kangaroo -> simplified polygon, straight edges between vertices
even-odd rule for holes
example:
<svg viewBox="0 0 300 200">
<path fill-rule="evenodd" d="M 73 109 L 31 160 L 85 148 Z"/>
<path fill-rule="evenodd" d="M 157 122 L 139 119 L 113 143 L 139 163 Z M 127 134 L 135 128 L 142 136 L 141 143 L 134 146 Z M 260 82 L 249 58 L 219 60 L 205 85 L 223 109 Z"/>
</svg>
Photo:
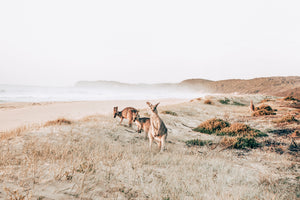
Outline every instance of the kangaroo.
<svg viewBox="0 0 300 200">
<path fill-rule="evenodd" d="M 254 112 L 256 109 L 254 105 L 252 99 L 250 102 L 250 107 L 249 105 L 250 112 Z"/>
<path fill-rule="evenodd" d="M 132 122 L 136 122 L 135 121 L 138 115 L 138 110 L 132 107 L 127 107 L 122 110 L 123 111 L 118 111 L 118 107 L 116 107 L 118 106 L 114 107 L 114 118 L 116 118 L 116 116 L 120 117 L 121 119 L 120 124 L 121 124 L 124 118 L 129 120 L 129 127 L 133 126 L 132 125 Z"/>
<path fill-rule="evenodd" d="M 144 117 L 145 118 L 140 118 L 138 115 L 135 122 L 138 128 L 138 133 L 141 133 L 142 129 L 145 133 L 145 138 L 146 140 L 149 132 L 150 126 L 151 125 L 150 122 L 150 118 Z"/>
<path fill-rule="evenodd" d="M 156 105 L 152 105 L 150 102 L 146 102 L 150 108 L 151 112 L 150 119 L 150 129 L 148 133 L 149 140 L 150 144 L 150 150 L 152 145 L 153 140 L 155 140 L 158 144 L 158 146 L 161 152 L 163 151 L 165 147 L 165 143 L 167 138 L 167 129 L 164 123 L 161 119 L 158 114 L 157 107 L 159 104 L 158 102 Z"/>
<path fill-rule="evenodd" d="M 289 137 L 291 138 L 291 143 L 294 143 L 295 147 L 298 147 L 297 143 L 294 141 L 299 140 L 300 140 L 300 131 L 296 130 L 296 131 L 292 133 Z"/>
</svg>

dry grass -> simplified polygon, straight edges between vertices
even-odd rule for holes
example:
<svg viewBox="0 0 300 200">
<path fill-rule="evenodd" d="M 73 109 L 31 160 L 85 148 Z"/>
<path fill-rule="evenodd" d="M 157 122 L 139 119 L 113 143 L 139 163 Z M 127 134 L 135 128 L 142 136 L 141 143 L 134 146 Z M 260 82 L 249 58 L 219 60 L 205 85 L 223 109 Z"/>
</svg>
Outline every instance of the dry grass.
<svg viewBox="0 0 300 200">
<path fill-rule="evenodd" d="M 255 108 L 255 110 L 252 114 L 252 116 L 256 116 L 271 115 L 276 115 L 275 110 L 272 109 L 271 106 L 264 104 L 261 105 Z"/>
<path fill-rule="evenodd" d="M 223 137 L 221 141 L 220 140 L 220 144 L 226 148 L 233 147 L 231 148 L 241 149 L 250 148 L 252 149 L 261 146 L 256 140 L 254 137 L 263 137 L 268 136 L 268 135 L 258 130 L 251 128 L 247 125 L 242 123 L 236 123 L 230 124 L 229 122 L 223 121 L 224 120 L 214 118 L 206 121 L 199 125 L 197 128 L 196 128 L 192 130 L 210 134 L 214 133 L 218 135 L 222 135 L 231 136 L 229 137 Z"/>
<path fill-rule="evenodd" d="M 200 96 L 199 98 L 197 98 L 190 100 L 190 102 L 199 101 L 203 100 L 202 99 Z"/>
<path fill-rule="evenodd" d="M 295 130 L 291 135 L 292 138 L 300 138 L 300 131 L 299 130 Z"/>
<path fill-rule="evenodd" d="M 294 101 L 299 102 L 300 100 L 295 98 L 292 96 L 287 96 L 282 99 L 285 101 Z"/>
<path fill-rule="evenodd" d="M 213 104 L 212 100 L 208 99 L 207 98 L 204 102 L 204 104 L 212 105 Z"/>
<path fill-rule="evenodd" d="M 31 125 L 24 125 L 8 131 L 2 132 L 0 132 L 0 141 L 3 140 L 8 140 L 18 136 L 21 136 L 22 133 L 28 131 L 39 128 L 41 126 L 38 124 L 33 124 Z"/>
<path fill-rule="evenodd" d="M 1 133 L 0 134 L 0 140 L 6 140 L 16 137 L 16 136 L 20 136 L 21 133 L 29 129 L 28 126 L 21 126 L 17 128 L 12 130 Z"/>
<path fill-rule="evenodd" d="M 148 142 L 136 133 L 136 127 L 130 128 L 120 125 L 109 116 L 92 116 L 72 123 L 66 126 L 44 126 L 36 130 L 26 131 L 18 137 L 0 140 L 0 199 L 21 199 L 25 197 L 30 199 L 266 199 L 297 199 L 300 195 L 299 181 L 300 169 L 297 158 L 287 154 L 278 154 L 257 149 L 249 152 L 244 150 L 228 149 L 221 151 L 219 147 L 213 150 L 207 145 L 201 146 L 202 142 L 211 141 L 215 144 L 219 141 L 220 137 L 212 135 L 200 134 L 190 131 L 190 128 L 180 125 L 184 123 L 194 127 L 201 120 L 209 119 L 218 113 L 222 115 L 226 110 L 226 106 L 217 109 L 212 106 L 192 103 L 167 107 L 172 111 L 175 106 L 178 117 L 165 115 L 164 120 L 170 132 L 165 152 L 159 154 L 155 147 L 149 152 Z M 247 148 L 246 144 L 255 147 L 256 141 L 250 138 L 224 137 L 220 143 L 226 147 L 230 145 L 234 148 Z M 228 106 L 229 109 L 237 109 L 230 113 L 231 118 L 238 118 L 240 113 L 234 112 L 240 109 L 233 106 Z M 221 122 L 216 119 L 213 127 L 228 127 L 225 122 Z M 191 141 L 196 146 L 192 148 L 187 147 L 186 141 Z M 203 108 L 212 109 L 207 111 L 210 115 L 202 113 Z M 242 114 L 248 113 L 246 107 Z M 189 116 L 180 110 L 190 113 Z M 259 124 L 266 123 L 259 120 Z"/>
<path fill-rule="evenodd" d="M 223 137 L 220 142 L 221 145 L 226 147 L 230 147 L 234 145 L 238 140 L 237 141 L 237 137 Z"/>
<path fill-rule="evenodd" d="M 11 190 L 8 188 L 4 188 L 4 192 L 5 191 L 7 195 L 7 199 L 10 200 L 28 200 L 32 199 L 31 195 L 28 190 L 27 192 L 15 190 Z"/>
<path fill-rule="evenodd" d="M 216 133 L 219 135 L 237 136 L 248 137 L 258 137 L 267 136 L 267 135 L 258 130 L 251 128 L 247 125 L 242 123 L 234 123 L 227 127 L 223 128 Z"/>
<path fill-rule="evenodd" d="M 247 125 L 242 123 L 235 123 L 231 124 L 228 122 L 221 119 L 213 118 L 202 123 L 197 127 L 193 129 L 194 131 L 206 133 L 211 134 L 215 133 L 218 135 L 238 136 L 243 136 L 243 137 L 247 136 L 254 137 L 258 137 L 267 136 L 267 135 L 258 130 L 251 128 Z"/>
<path fill-rule="evenodd" d="M 193 129 L 194 131 L 206 133 L 211 134 L 216 132 L 221 129 L 229 126 L 231 124 L 221 119 L 213 118 L 211 119 L 206 121 L 202 123 L 197 127 L 194 129 Z"/>
<path fill-rule="evenodd" d="M 291 123 L 298 122 L 298 120 L 293 116 L 295 115 L 288 114 L 279 119 L 275 120 L 272 121 L 275 123 Z"/>
<path fill-rule="evenodd" d="M 260 103 L 264 103 L 272 101 L 271 99 L 267 98 L 262 100 L 261 99 Z"/>
<path fill-rule="evenodd" d="M 44 124 L 44 127 L 58 125 L 70 125 L 72 122 L 69 120 L 64 118 L 60 118 L 56 120 L 53 120 L 49 121 Z"/>
<path fill-rule="evenodd" d="M 175 112 L 169 110 L 166 110 L 161 112 L 162 114 L 166 114 L 174 116 L 178 116 L 179 115 Z"/>
</svg>

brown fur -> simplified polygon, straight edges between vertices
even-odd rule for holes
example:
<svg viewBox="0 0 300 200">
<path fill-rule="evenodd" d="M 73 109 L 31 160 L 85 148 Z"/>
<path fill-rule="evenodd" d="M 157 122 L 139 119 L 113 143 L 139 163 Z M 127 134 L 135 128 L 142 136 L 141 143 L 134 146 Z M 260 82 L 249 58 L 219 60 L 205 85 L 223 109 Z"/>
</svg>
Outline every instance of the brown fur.
<svg viewBox="0 0 300 200">
<path fill-rule="evenodd" d="M 294 142 L 294 144 L 297 148 L 298 146 L 296 142 L 296 140 L 300 140 L 300 131 L 297 130 L 290 135 L 290 137 L 293 144 Z"/>
<path fill-rule="evenodd" d="M 147 139 L 151 123 L 150 122 L 150 118 L 145 117 L 143 118 L 139 118 L 139 115 L 135 122 L 138 128 L 138 133 L 141 133 L 142 129 L 145 133 L 145 139 Z"/>
<path fill-rule="evenodd" d="M 160 151 L 163 151 L 165 146 L 165 144 L 167 137 L 167 129 L 164 123 L 159 116 L 157 111 L 157 107 L 159 103 L 153 106 L 150 102 L 147 102 L 148 106 L 149 106 L 151 111 L 150 120 L 150 129 L 148 134 L 150 145 L 150 150 L 152 145 L 152 143 L 154 139 L 157 143 L 159 147 Z"/>
<path fill-rule="evenodd" d="M 127 107 L 122 110 L 123 111 L 118 111 L 118 107 L 114 107 L 114 119 L 117 116 L 121 118 L 120 124 L 121 124 L 124 118 L 129 120 L 129 127 L 133 126 L 132 125 L 132 122 L 136 122 L 135 121 L 138 115 L 138 110 L 132 107 Z"/>
<path fill-rule="evenodd" d="M 249 107 L 251 112 L 254 112 L 256 109 L 254 105 L 252 99 L 250 102 L 250 107 Z"/>
</svg>

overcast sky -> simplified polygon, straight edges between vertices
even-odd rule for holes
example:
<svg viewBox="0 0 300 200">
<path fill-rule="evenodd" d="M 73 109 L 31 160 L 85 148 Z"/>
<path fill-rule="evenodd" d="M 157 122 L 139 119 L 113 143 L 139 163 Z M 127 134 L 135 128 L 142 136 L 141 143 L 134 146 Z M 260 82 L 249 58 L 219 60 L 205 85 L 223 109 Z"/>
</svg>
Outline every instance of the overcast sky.
<svg viewBox="0 0 300 200">
<path fill-rule="evenodd" d="M 253 0 L 249 1 L 239 0 L 200 0 L 192 1 L 184 0 L 180 1 L 170 0 L 132 1 L 124 0 L 116 1 L 84 0 L 80 1 L 70 0 L 28 0 L 24 1 L 4 0 L 0 2 L 0 84 L 53 85 L 71 85 L 80 80 L 111 80 L 134 83 L 178 82 L 188 78 L 202 78 L 216 80 L 234 78 L 249 78 L 265 76 L 277 76 L 300 75 L 300 0 Z"/>
</svg>

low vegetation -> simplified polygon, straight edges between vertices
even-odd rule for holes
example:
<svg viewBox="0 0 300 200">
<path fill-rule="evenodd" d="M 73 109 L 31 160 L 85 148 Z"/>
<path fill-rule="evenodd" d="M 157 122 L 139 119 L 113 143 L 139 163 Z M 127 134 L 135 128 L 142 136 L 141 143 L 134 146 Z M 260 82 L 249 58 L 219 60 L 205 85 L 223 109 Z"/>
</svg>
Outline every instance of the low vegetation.
<svg viewBox="0 0 300 200">
<path fill-rule="evenodd" d="M 223 99 L 217 100 L 222 104 L 228 105 L 229 104 L 237 106 L 245 106 L 247 105 L 240 102 L 232 100 L 232 102 L 230 99 L 227 98 Z"/>
<path fill-rule="evenodd" d="M 231 124 L 228 122 L 221 119 L 213 118 L 202 123 L 197 127 L 193 129 L 194 131 L 199 132 L 210 134 L 214 133 L 218 135 L 237 136 L 244 136 L 259 137 L 266 136 L 268 135 L 256 129 L 251 129 L 248 125 L 240 123 L 235 123 Z"/>
<path fill-rule="evenodd" d="M 242 102 L 234 101 L 233 101 L 232 105 L 239 106 L 246 106 L 246 104 L 240 103 Z"/>
<path fill-rule="evenodd" d="M 204 104 L 208 104 L 209 105 L 213 104 L 212 100 L 208 99 L 207 98 L 204 102 Z"/>
<path fill-rule="evenodd" d="M 195 139 L 191 139 L 193 140 L 188 140 L 184 143 L 188 146 L 203 146 L 207 144 L 212 144 L 212 141 L 210 140 L 205 140 Z"/>
<path fill-rule="evenodd" d="M 217 100 L 222 104 L 226 104 L 226 105 L 230 103 L 230 99 L 226 98 L 224 99 Z"/>
<path fill-rule="evenodd" d="M 136 132 L 136 127 L 121 126 L 111 116 L 101 115 L 89 116 L 77 121 L 62 119 L 55 120 L 34 130 L 23 127 L 15 131 L 9 136 L 0 141 L 0 199 L 153 199 L 298 199 L 300 195 L 299 181 L 300 177 L 299 166 L 299 141 L 295 138 L 299 137 L 298 124 L 286 127 L 270 123 L 275 118 L 280 118 L 284 112 L 282 107 L 274 118 L 257 118 L 247 117 L 249 109 L 230 106 L 207 106 L 200 103 L 185 103 L 185 104 L 167 107 L 166 111 L 176 110 L 178 117 L 166 113 L 163 118 L 170 132 L 167 142 L 166 149 L 162 154 L 158 152 L 155 144 L 150 152 L 147 140 Z M 204 121 L 194 130 L 214 135 L 199 134 L 190 130 L 192 125 L 200 120 Z M 255 128 L 263 130 L 268 128 L 274 130 L 267 133 L 271 136 L 264 138 L 256 138 L 264 134 Z M 231 117 L 220 119 L 211 117 L 224 115 L 225 112 Z M 232 119 L 238 119 L 239 123 L 229 123 Z M 141 110 L 142 116 L 146 116 L 146 110 Z M 292 143 L 291 137 L 295 139 Z M 249 151 L 256 148 L 260 149 Z M 211 119 L 206 121 L 202 119 Z"/>
<path fill-rule="evenodd" d="M 240 123 L 234 123 L 227 127 L 223 128 L 216 133 L 219 135 L 235 136 L 250 137 L 261 137 L 266 136 L 268 135 L 264 133 L 259 130 L 251 128 L 248 125 Z"/>
<path fill-rule="evenodd" d="M 220 136 L 224 136 L 220 142 L 221 145 L 226 146 L 226 148 L 233 147 L 231 148 L 240 149 L 251 148 L 251 149 L 259 147 L 260 145 L 261 144 L 256 141 L 255 137 L 262 137 L 269 136 L 259 130 L 251 128 L 247 125 L 242 123 L 235 123 L 231 124 L 228 122 L 221 119 L 214 118 L 209 120 L 208 120 L 200 124 L 197 128 L 193 129 L 195 131 L 211 134 L 215 134 Z"/>
<path fill-rule="evenodd" d="M 275 123 L 291 123 L 298 122 L 298 121 L 293 115 L 289 114 L 286 115 L 279 119 L 275 120 L 272 121 Z"/>
<path fill-rule="evenodd" d="M 168 110 L 160 112 L 163 114 L 166 114 L 174 116 L 178 116 L 179 115 L 175 112 Z"/>
<path fill-rule="evenodd" d="M 7 140 L 21 135 L 22 132 L 23 134 L 23 132 L 32 130 L 36 128 L 38 128 L 41 126 L 38 124 L 34 124 L 32 125 L 24 125 L 8 131 L 2 132 L 0 132 L 0 141 L 3 140 Z"/>
<path fill-rule="evenodd" d="M 226 147 L 227 148 L 244 149 L 248 148 L 253 149 L 257 148 L 261 146 L 261 144 L 256 141 L 255 138 L 251 137 L 223 137 L 221 141 L 220 142 L 221 145 Z"/>
<path fill-rule="evenodd" d="M 223 128 L 228 127 L 230 125 L 229 122 L 225 121 L 221 119 L 214 118 L 209 120 L 208 120 L 202 123 L 197 127 L 193 129 L 194 131 L 199 132 L 210 134 L 215 133 Z"/>
<path fill-rule="evenodd" d="M 272 101 L 271 99 L 267 98 L 262 100 L 261 99 L 260 103 L 264 103 Z"/>
<path fill-rule="evenodd" d="M 47 126 L 62 125 L 69 125 L 73 123 L 69 120 L 64 118 L 59 118 L 59 119 L 46 122 L 44 125 L 45 127 Z"/>
<path fill-rule="evenodd" d="M 292 96 L 287 96 L 282 99 L 285 101 L 295 101 L 299 102 L 300 100 L 295 98 Z"/>
<path fill-rule="evenodd" d="M 261 105 L 257 107 L 255 107 L 255 109 L 253 113 L 252 112 L 252 116 L 256 116 L 271 115 L 276 115 L 275 110 L 272 109 L 271 106 L 264 104 Z"/>
<path fill-rule="evenodd" d="M 238 137 L 236 143 L 234 143 L 233 148 L 238 149 L 242 149 L 249 148 L 253 149 L 261 146 L 260 143 L 259 143 L 254 139 L 256 138 L 250 137 Z"/>
<path fill-rule="evenodd" d="M 202 99 L 200 96 L 199 98 L 197 98 L 190 100 L 190 102 L 199 101 L 203 100 Z"/>
</svg>

